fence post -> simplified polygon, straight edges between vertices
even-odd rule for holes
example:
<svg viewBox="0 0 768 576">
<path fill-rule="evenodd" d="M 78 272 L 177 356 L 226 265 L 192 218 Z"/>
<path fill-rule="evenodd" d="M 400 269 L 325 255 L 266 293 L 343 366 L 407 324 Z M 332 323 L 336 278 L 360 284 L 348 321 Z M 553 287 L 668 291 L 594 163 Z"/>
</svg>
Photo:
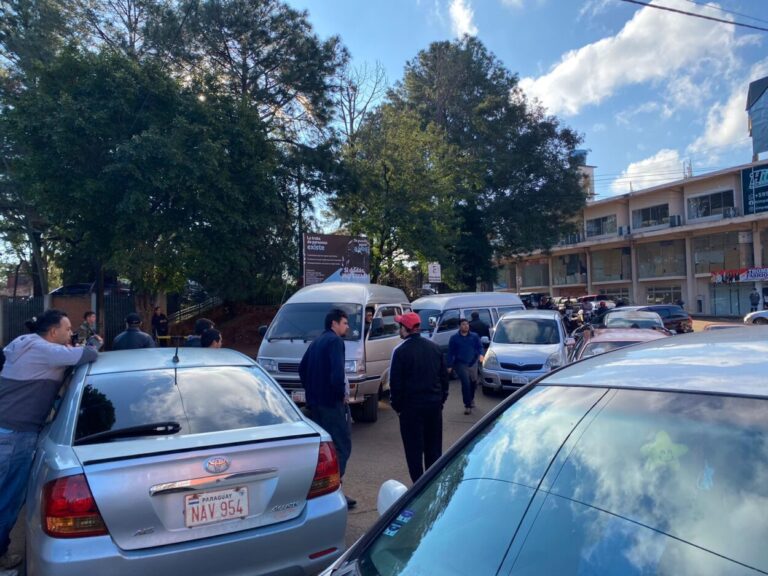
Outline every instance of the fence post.
<svg viewBox="0 0 768 576">
<path fill-rule="evenodd" d="M 50 294 L 45 294 L 43 297 L 43 310 L 48 310 L 51 306 L 51 301 L 52 299 Z"/>
</svg>

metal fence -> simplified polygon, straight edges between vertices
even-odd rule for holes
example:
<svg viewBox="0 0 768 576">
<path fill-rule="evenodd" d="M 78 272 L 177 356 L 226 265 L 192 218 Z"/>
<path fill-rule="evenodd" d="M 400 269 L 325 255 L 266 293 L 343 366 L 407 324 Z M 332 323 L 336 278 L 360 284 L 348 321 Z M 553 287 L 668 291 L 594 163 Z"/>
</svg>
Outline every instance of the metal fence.
<svg viewBox="0 0 768 576">
<path fill-rule="evenodd" d="M 183 308 L 177 312 L 168 315 L 169 324 L 177 323 L 194 317 L 221 304 L 222 300 L 216 297 L 212 297 L 203 302 L 186 307 Z"/>
<path fill-rule="evenodd" d="M 44 297 L 38 297 L 31 298 L 23 297 L 18 297 L 16 298 L 4 298 L 2 301 L 2 339 L 4 343 L 8 343 L 19 335 L 29 333 L 25 323 L 33 317 L 41 314 L 44 310 Z"/>
<path fill-rule="evenodd" d="M 110 349 L 115 337 L 120 333 L 125 330 L 125 319 L 128 314 L 136 311 L 135 304 L 133 296 L 129 296 L 117 294 L 104 295 L 104 321 L 103 332 L 105 349 Z"/>
</svg>

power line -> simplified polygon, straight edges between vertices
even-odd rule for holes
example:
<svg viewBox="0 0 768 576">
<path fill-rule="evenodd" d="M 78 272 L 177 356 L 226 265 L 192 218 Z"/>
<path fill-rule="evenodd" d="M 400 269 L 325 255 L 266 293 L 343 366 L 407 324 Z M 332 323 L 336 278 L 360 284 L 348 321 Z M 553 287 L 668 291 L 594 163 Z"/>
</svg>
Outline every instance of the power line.
<svg viewBox="0 0 768 576">
<path fill-rule="evenodd" d="M 645 7 L 658 9 L 680 14 L 699 18 L 721 23 L 729 24 L 757 30 L 761 31 L 768 32 L 768 28 L 761 27 L 729 20 L 722 19 L 704 15 L 664 6 L 655 5 L 637 0 L 621 0 L 621 1 L 638 5 Z"/>
<path fill-rule="evenodd" d="M 738 12 L 721 8 L 716 5 L 710 3 L 706 3 L 698 2 L 695 0 L 685 0 L 688 2 L 695 5 L 707 8 L 721 12 L 727 14 L 731 14 L 742 17 L 761 22 L 768 23 L 768 20 L 766 20 Z"/>
</svg>

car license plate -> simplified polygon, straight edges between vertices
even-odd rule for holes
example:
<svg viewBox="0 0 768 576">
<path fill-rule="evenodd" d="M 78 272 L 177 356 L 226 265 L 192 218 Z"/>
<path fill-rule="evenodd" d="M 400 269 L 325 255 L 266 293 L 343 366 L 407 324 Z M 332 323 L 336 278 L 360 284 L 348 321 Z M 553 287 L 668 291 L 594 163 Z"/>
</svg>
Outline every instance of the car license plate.
<svg viewBox="0 0 768 576">
<path fill-rule="evenodd" d="M 291 392 L 291 396 L 292 400 L 296 403 L 300 403 L 302 404 L 306 402 L 305 390 L 294 390 L 292 391 Z"/>
<path fill-rule="evenodd" d="M 528 378 L 524 376 L 509 376 L 511 383 L 516 384 L 527 384 L 528 382 Z"/>
<path fill-rule="evenodd" d="M 248 499 L 246 486 L 232 489 L 197 493 L 185 496 L 185 506 L 184 517 L 186 526 L 191 527 L 213 523 L 236 518 L 245 518 L 248 514 Z"/>
</svg>

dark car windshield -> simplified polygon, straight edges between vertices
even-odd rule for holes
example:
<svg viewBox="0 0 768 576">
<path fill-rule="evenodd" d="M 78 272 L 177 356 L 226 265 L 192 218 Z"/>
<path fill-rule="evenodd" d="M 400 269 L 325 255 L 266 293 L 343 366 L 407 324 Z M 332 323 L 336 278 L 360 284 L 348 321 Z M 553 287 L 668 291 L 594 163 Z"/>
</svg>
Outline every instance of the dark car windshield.
<svg viewBox="0 0 768 576">
<path fill-rule="evenodd" d="M 347 303 L 289 303 L 282 306 L 271 325 L 267 336 L 268 340 L 299 340 L 310 341 L 323 333 L 326 315 L 332 310 L 337 308 L 342 310 L 348 314 L 349 328 L 344 339 L 351 341 L 360 340 L 362 332 L 362 305 Z"/>
<path fill-rule="evenodd" d="M 398 511 L 398 515 L 361 554 L 358 564 L 363 575 L 434 574 L 589 575 L 593 574 L 650 575 L 750 575 L 768 572 L 768 526 L 764 512 L 768 496 L 768 400 L 675 392 L 550 388 L 522 398 L 484 428 L 436 477 Z"/>
<path fill-rule="evenodd" d="M 174 422 L 180 424 L 179 435 L 192 434 L 264 426 L 297 421 L 299 417 L 290 401 L 279 391 L 274 383 L 254 368 L 226 366 L 179 369 L 174 378 L 174 370 L 155 370 L 93 375 L 88 377 L 81 399 L 76 426 L 75 440 L 104 432 L 123 429 L 128 430 L 161 422 Z M 118 434 L 111 439 L 121 439 Z"/>
<path fill-rule="evenodd" d="M 493 342 L 504 344 L 510 343 L 540 345 L 556 344 L 560 342 L 560 336 L 558 331 L 557 324 L 554 320 L 539 318 L 504 318 L 499 323 L 493 337 Z"/>
</svg>

